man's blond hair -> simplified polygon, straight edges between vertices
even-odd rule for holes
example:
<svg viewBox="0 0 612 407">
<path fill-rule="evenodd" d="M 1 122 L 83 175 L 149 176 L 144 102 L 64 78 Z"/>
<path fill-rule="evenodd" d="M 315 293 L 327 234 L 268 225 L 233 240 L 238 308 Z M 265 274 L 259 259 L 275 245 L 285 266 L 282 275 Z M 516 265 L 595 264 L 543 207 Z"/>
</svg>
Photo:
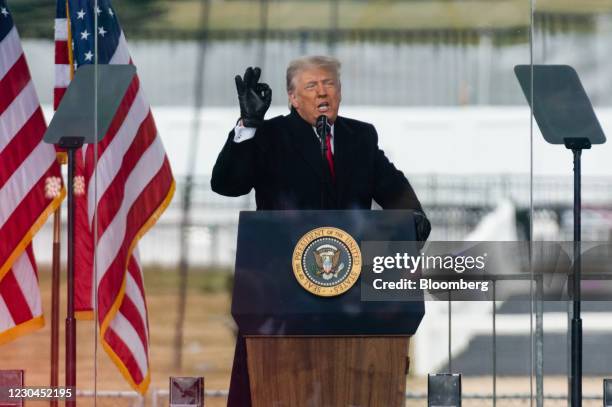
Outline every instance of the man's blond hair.
<svg viewBox="0 0 612 407">
<path fill-rule="evenodd" d="M 339 60 L 333 57 L 325 56 L 305 56 L 291 61 L 287 68 L 286 75 L 286 84 L 287 92 L 289 93 L 293 91 L 295 87 L 295 77 L 301 72 L 307 69 L 314 68 L 320 68 L 334 75 L 339 88 L 340 85 L 340 72 L 341 64 Z"/>
</svg>

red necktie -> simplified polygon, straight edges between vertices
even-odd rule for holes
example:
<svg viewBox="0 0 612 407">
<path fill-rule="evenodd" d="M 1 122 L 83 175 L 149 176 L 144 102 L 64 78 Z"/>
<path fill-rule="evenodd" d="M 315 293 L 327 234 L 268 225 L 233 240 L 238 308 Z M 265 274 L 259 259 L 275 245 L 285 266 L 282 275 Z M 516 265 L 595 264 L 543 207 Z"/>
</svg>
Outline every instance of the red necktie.
<svg viewBox="0 0 612 407">
<path fill-rule="evenodd" d="M 326 156 L 332 180 L 333 181 L 335 181 L 335 173 L 331 143 L 331 133 L 328 133 L 326 137 Z"/>
</svg>

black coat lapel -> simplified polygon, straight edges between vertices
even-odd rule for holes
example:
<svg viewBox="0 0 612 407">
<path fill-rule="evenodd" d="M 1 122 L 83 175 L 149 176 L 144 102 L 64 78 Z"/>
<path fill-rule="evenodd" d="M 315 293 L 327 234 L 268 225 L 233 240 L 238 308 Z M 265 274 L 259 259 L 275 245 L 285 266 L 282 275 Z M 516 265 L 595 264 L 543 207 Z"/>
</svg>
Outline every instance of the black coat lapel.
<svg viewBox="0 0 612 407">
<path fill-rule="evenodd" d="M 334 127 L 334 165 L 336 176 L 336 190 L 340 204 L 348 183 L 351 182 L 351 167 L 354 157 L 355 148 L 358 140 L 353 133 L 353 131 L 342 117 L 338 117 Z M 359 182 L 359 180 L 352 180 L 355 182 Z"/>
<path fill-rule="evenodd" d="M 302 119 L 296 111 L 292 109 L 288 119 L 290 130 L 289 136 L 294 146 L 316 174 L 319 179 L 324 179 L 325 183 L 327 200 L 324 206 L 327 209 L 337 209 L 337 193 L 335 185 L 332 184 L 331 176 L 327 167 L 322 166 L 328 164 L 322 159 L 321 152 L 321 145 L 311 125 Z"/>
<path fill-rule="evenodd" d="M 320 145 L 311 126 L 305 121 L 292 109 L 291 115 L 287 116 L 290 128 L 290 132 L 289 136 L 290 140 L 297 150 L 320 178 L 323 174 L 322 169 L 322 162 L 320 149 Z"/>
</svg>

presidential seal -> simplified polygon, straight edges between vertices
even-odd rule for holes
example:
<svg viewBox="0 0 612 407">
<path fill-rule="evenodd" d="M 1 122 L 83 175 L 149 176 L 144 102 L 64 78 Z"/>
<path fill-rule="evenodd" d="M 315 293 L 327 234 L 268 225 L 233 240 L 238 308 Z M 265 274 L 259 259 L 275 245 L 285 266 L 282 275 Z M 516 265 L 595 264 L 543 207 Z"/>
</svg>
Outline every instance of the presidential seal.
<svg viewBox="0 0 612 407">
<path fill-rule="evenodd" d="M 312 294 L 325 297 L 336 296 L 348 291 L 356 282 L 361 272 L 362 260 L 360 249 L 356 241 L 346 232 L 340 229 L 332 227 L 322 227 L 310 231 L 303 236 L 296 245 L 293 253 L 292 264 L 295 277 L 301 286 Z"/>
</svg>

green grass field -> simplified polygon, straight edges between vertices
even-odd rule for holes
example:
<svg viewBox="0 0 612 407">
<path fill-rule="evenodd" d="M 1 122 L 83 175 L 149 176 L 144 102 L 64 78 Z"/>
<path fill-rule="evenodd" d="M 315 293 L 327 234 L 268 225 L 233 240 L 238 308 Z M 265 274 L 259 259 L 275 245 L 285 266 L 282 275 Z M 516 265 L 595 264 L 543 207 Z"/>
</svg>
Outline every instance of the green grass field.
<svg viewBox="0 0 612 407">
<path fill-rule="evenodd" d="M 529 23 L 529 3 L 523 0 L 477 1 L 367 1 L 361 2 L 344 0 L 338 2 L 338 29 L 412 29 L 508 27 Z M 288 30 L 295 29 L 325 29 L 331 26 L 332 3 L 327 1 L 271 1 L 268 10 L 268 25 L 270 29 Z M 210 25 L 212 29 L 226 29 L 231 28 L 256 29 L 260 27 L 260 3 L 255 1 L 212 2 Z M 163 18 L 171 26 L 194 30 L 199 28 L 199 14 L 200 2 L 196 0 L 187 0 L 174 3 L 171 12 L 165 14 Z"/>
<path fill-rule="evenodd" d="M 343 29 L 445 29 L 504 28 L 529 25 L 530 0 L 432 0 L 428 1 L 412 0 L 390 0 L 360 1 L 338 0 L 338 28 Z M 307 1 L 303 0 L 278 1 L 270 0 L 268 8 L 268 28 L 285 30 L 298 29 L 324 29 L 330 27 L 333 2 L 324 0 Z M 229 29 L 233 28 L 256 29 L 260 27 L 260 1 L 234 0 L 232 1 L 211 1 L 210 27 L 214 29 Z M 537 0 L 535 12 L 541 12 L 579 15 L 608 12 L 612 11 L 612 0 Z M 161 19 L 152 23 L 156 25 L 160 23 L 188 30 L 196 30 L 201 27 L 199 21 L 201 0 L 181 0 L 173 2 Z"/>
<path fill-rule="evenodd" d="M 527 26 L 530 21 L 530 0 L 374 0 L 368 1 L 338 0 L 338 28 L 344 30 L 366 29 L 383 30 L 491 29 L 496 30 Z M 201 22 L 202 0 L 124 0 L 113 2 L 126 31 L 138 35 L 146 32 L 148 36 L 157 31 L 185 37 L 192 36 L 203 28 Z M 271 30 L 327 29 L 332 26 L 332 0 L 268 0 L 267 25 Z M 257 31 L 261 26 L 261 2 L 254 0 L 211 0 L 209 25 L 211 29 L 226 30 L 244 29 Z M 55 2 L 44 0 L 9 0 L 9 5 L 12 9 L 22 35 L 32 37 L 48 37 L 52 36 Z M 612 0 L 537 0 L 535 12 L 577 16 L 612 12 Z"/>
</svg>

